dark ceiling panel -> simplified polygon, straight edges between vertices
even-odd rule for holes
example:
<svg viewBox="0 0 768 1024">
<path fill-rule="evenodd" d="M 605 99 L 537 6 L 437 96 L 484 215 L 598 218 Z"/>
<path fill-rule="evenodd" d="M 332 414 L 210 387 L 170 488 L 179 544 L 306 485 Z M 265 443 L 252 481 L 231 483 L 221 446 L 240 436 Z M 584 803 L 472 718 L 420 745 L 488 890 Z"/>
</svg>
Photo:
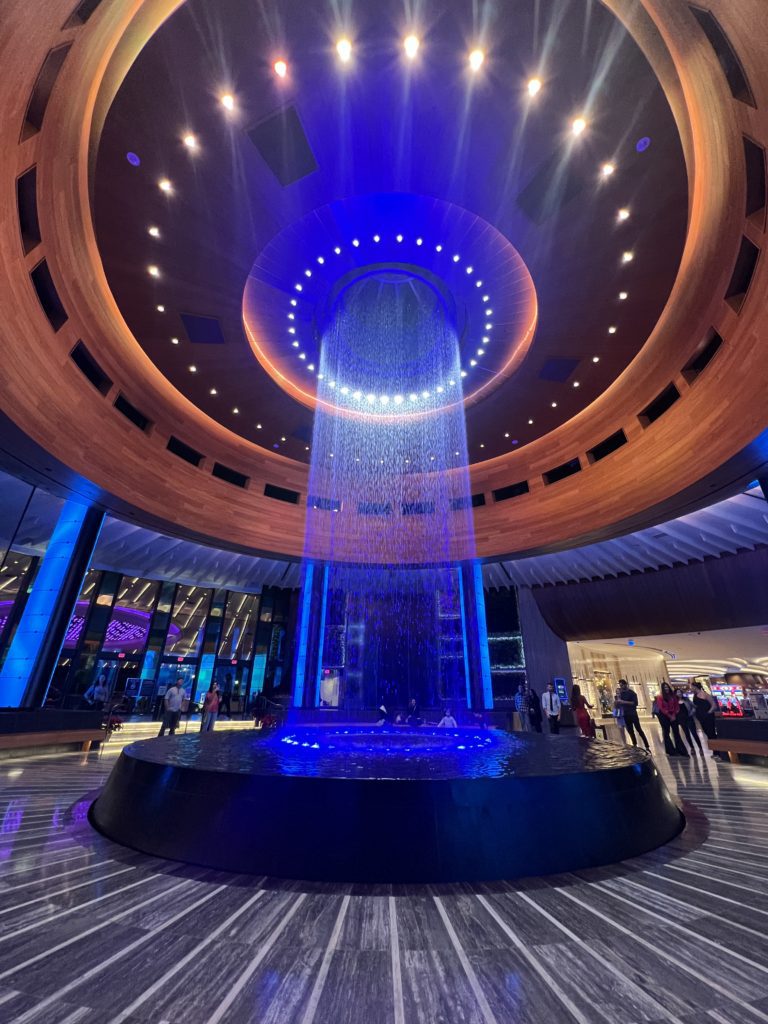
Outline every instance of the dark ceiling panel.
<svg viewBox="0 0 768 1024">
<path fill-rule="evenodd" d="M 282 186 L 286 186 L 298 181 L 317 170 L 318 165 L 295 107 L 291 106 L 266 119 L 248 131 L 247 134 L 270 169 Z"/>
<path fill-rule="evenodd" d="M 572 375 L 579 363 L 578 359 L 554 358 L 546 361 L 539 372 L 538 376 L 540 380 L 558 382 L 562 383 L 567 381 Z"/>
<path fill-rule="evenodd" d="M 218 318 L 211 316 L 204 316 L 185 313 L 180 313 L 189 342 L 197 344 L 223 344 L 225 340 Z"/>
</svg>

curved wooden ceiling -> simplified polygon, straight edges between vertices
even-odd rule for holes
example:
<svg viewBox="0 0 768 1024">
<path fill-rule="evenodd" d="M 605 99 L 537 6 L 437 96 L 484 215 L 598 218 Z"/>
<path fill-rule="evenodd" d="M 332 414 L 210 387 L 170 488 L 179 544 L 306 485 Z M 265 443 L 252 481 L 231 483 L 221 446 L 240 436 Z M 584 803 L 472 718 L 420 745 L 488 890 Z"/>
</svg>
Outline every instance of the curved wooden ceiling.
<svg viewBox="0 0 768 1024">
<path fill-rule="evenodd" d="M 266 498 L 265 483 L 305 493 L 306 467 L 248 442 L 205 414 L 163 376 L 137 343 L 110 291 L 96 245 L 90 211 L 89 169 L 108 106 L 145 41 L 177 5 L 169 0 L 103 1 L 83 25 L 64 0 L 8 0 L 1 62 L 6 85 L 0 104 L 2 181 L 18 183 L 4 192 L 1 226 L 4 315 L 0 328 L 4 357 L 0 375 L 5 416 L 39 447 L 39 468 L 55 479 L 59 462 L 81 477 L 72 484 L 110 507 L 132 507 L 140 516 L 229 545 L 294 556 L 301 552 L 303 508 Z M 711 0 L 708 6 L 740 60 L 718 61 L 721 38 L 686 5 L 611 0 L 607 5 L 632 26 L 670 101 L 686 154 L 691 213 L 685 248 L 672 293 L 646 344 L 613 383 L 573 417 L 523 447 L 472 467 L 473 490 L 485 494 L 487 505 L 476 510 L 477 551 L 486 558 L 523 551 L 554 549 L 615 534 L 705 502 L 715 486 L 728 492 L 766 463 L 766 303 L 764 147 L 768 141 L 768 39 L 767 12 L 760 0 Z M 81 341 L 104 374 L 97 391 L 69 356 Z M 166 448 L 172 436 L 202 456 L 196 467 Z M 493 501 L 493 492 L 524 481 L 529 491 L 509 500 Z M 622 431 L 626 444 L 592 463 L 592 458 Z M 142 411 L 150 422 L 141 430 L 118 409 Z M 578 472 L 556 481 L 559 466 L 576 468 Z M 697 358 L 705 344 L 712 359 Z"/>
</svg>

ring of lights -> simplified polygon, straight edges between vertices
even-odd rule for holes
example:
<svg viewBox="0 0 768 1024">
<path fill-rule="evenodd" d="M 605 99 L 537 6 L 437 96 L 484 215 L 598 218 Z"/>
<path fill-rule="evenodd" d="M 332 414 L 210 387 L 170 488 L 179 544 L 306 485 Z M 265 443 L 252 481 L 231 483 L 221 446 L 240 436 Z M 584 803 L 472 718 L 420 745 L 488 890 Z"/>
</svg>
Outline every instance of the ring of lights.
<svg viewBox="0 0 768 1024">
<path fill-rule="evenodd" d="M 6 448 L 21 434 L 31 440 L 23 458 L 53 482 L 152 523 L 236 547 L 299 556 L 302 550 L 303 508 L 271 502 L 262 495 L 265 481 L 306 493 L 307 467 L 248 443 L 202 413 L 163 378 L 130 333 L 109 291 L 95 241 L 89 206 L 89 165 L 109 104 L 142 45 L 179 5 L 179 0 L 135 0 L 130 5 L 104 0 L 86 24 L 67 23 L 73 0 L 10 0 L 5 11 L 7 88 L 0 102 L 0 170 L 5 183 L 0 261 L 7 311 L 0 325 L 3 353 L 3 407 L 14 431 Z M 758 260 L 747 297 L 738 309 L 725 299 L 742 237 L 765 248 L 765 218 L 746 217 L 744 136 L 768 147 L 768 39 L 752 27 L 765 17 L 761 0 L 710 0 L 708 5 L 734 46 L 755 94 L 755 108 L 735 100 L 709 43 L 687 6 L 652 0 L 604 0 L 627 25 L 655 69 L 678 122 L 690 178 L 690 225 L 678 279 L 665 309 L 643 350 L 607 391 L 574 418 L 520 450 L 472 467 L 472 492 L 490 493 L 515 481 L 528 480 L 530 491 L 513 502 L 490 503 L 476 511 L 477 553 L 486 558 L 517 552 L 559 548 L 621 532 L 691 508 L 765 470 L 768 366 L 761 343 L 768 318 L 768 260 Z M 92 346 L 117 390 L 151 408 L 154 428 L 148 433 L 135 432 L 109 404 L 102 404 L 68 357 L 78 338 Z M 27 102 L 48 50 L 71 44 L 51 96 L 42 129 L 18 141 Z M 33 165 L 36 169 L 40 242 L 25 253 L 20 244 L 12 183 Z M 44 316 L 28 275 L 44 258 L 69 319 L 56 331 Z M 690 385 L 682 371 L 712 327 L 725 339 L 716 366 Z M 649 430 L 637 421 L 639 413 L 672 381 L 681 397 Z M 207 457 L 196 469 L 166 452 L 168 437 L 183 429 L 183 440 Z M 621 429 L 629 442 L 606 459 L 591 464 L 585 453 Z M 252 486 L 240 491 L 210 475 L 214 461 L 249 475 Z M 584 471 L 548 488 L 542 476 L 554 466 L 578 456 Z M 747 414 L 730 414 L 733 395 Z"/>
<path fill-rule="evenodd" d="M 524 262 L 510 242 L 483 219 L 452 204 L 417 195 L 395 194 L 358 197 L 337 202 L 310 213 L 278 234 L 259 255 L 246 282 L 243 303 L 243 321 L 250 344 L 261 365 L 285 391 L 311 409 L 318 404 L 316 389 L 322 321 L 335 296 L 356 278 L 377 268 L 399 268 L 432 284 L 455 313 L 463 362 L 458 372 L 464 380 L 464 403 L 469 406 L 507 380 L 525 357 L 533 340 L 538 315 L 535 286 Z M 418 414 L 421 400 L 432 400 L 435 393 L 446 394 L 446 405 L 452 404 L 451 393 L 459 394 L 461 381 L 450 376 L 404 396 L 378 395 L 374 411 L 389 412 L 395 403 Z M 339 400 L 331 407 L 345 413 L 370 413 L 370 404 L 352 381 L 328 382 Z M 294 267 L 293 277 L 287 278 L 285 267 Z"/>
</svg>

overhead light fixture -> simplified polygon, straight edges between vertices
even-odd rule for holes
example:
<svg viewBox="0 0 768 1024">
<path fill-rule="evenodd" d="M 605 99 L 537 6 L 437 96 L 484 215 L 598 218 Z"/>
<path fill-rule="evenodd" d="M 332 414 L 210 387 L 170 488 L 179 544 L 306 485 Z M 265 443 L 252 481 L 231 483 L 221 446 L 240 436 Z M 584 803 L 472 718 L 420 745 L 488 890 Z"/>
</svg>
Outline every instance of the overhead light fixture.
<svg viewBox="0 0 768 1024">
<path fill-rule="evenodd" d="M 597 363 L 599 363 L 600 359 L 600 357 L 598 356 L 593 356 L 592 358 L 592 362 L 596 364 Z"/>
<path fill-rule="evenodd" d="M 198 143 L 195 135 L 191 133 L 186 133 L 183 138 L 183 143 L 187 149 L 194 151 L 198 148 Z"/>
<path fill-rule="evenodd" d="M 480 49 L 473 49 L 469 55 L 469 64 L 472 71 L 477 72 L 483 64 L 485 57 L 484 51 Z"/>
<path fill-rule="evenodd" d="M 167 179 L 162 179 L 157 183 L 160 190 L 167 194 L 171 193 L 173 189 L 172 183 Z"/>
<path fill-rule="evenodd" d="M 233 414 L 239 414 L 239 409 L 238 407 L 234 407 L 232 410 Z"/>
<path fill-rule="evenodd" d="M 172 344 L 177 345 L 179 344 L 179 338 L 177 337 L 171 337 L 171 340 L 170 338 Z"/>
<path fill-rule="evenodd" d="M 587 126 L 585 118 L 579 117 L 572 122 L 571 129 L 573 135 L 578 136 L 584 132 Z"/>
<path fill-rule="evenodd" d="M 193 373 L 197 373 L 197 369 L 196 365 L 190 365 L 189 367 L 189 371 Z"/>
<path fill-rule="evenodd" d="M 528 423 L 528 425 L 532 425 L 534 424 L 534 420 L 531 418 L 529 418 Z"/>
<path fill-rule="evenodd" d="M 235 100 L 233 95 L 229 93 L 225 93 L 220 97 L 220 101 L 223 107 L 228 111 L 233 111 L 235 106 Z"/>
<path fill-rule="evenodd" d="M 281 78 L 285 78 L 287 74 L 288 68 L 286 61 L 282 59 L 277 59 L 273 65 L 273 69 L 277 75 Z"/>
<path fill-rule="evenodd" d="M 552 402 L 551 405 L 552 408 L 557 408 L 557 402 Z"/>
<path fill-rule="evenodd" d="M 631 251 L 625 251 L 622 255 L 622 263 L 625 264 L 632 262 L 634 258 L 634 253 Z"/>
<path fill-rule="evenodd" d="M 262 428 L 262 424 L 261 423 L 257 423 L 256 425 L 256 429 L 259 430 L 263 429 Z"/>
<path fill-rule="evenodd" d="M 534 77 L 529 80 L 527 84 L 527 89 L 529 96 L 534 97 L 539 93 L 542 87 L 542 81 L 538 78 Z"/>
<path fill-rule="evenodd" d="M 156 238 L 160 238 L 160 231 L 159 227 L 155 226 L 150 226 L 148 229 L 148 233 L 151 237 Z"/>
<path fill-rule="evenodd" d="M 406 37 L 403 42 L 403 46 L 407 59 L 414 60 L 417 55 L 420 45 L 420 41 L 417 36 L 411 34 Z"/>
<path fill-rule="evenodd" d="M 626 221 L 630 216 L 630 212 L 628 208 L 620 208 L 617 214 L 617 218 L 619 222 Z"/>
<path fill-rule="evenodd" d="M 573 383 L 573 387 L 576 388 L 577 388 L 580 386 L 580 382 L 578 381 L 574 381 Z"/>
<path fill-rule="evenodd" d="M 161 304 L 156 306 L 156 310 L 160 313 L 164 313 L 165 311 L 165 306 Z"/>
<path fill-rule="evenodd" d="M 336 50 L 339 58 L 342 63 L 350 63 L 352 52 L 352 46 L 351 41 L 347 38 L 342 38 L 336 42 Z"/>
<path fill-rule="evenodd" d="M 216 388 L 211 388 L 209 392 L 210 395 L 214 396 L 218 393 Z"/>
<path fill-rule="evenodd" d="M 160 276 L 160 271 L 158 267 L 154 265 L 150 265 L 147 269 L 150 276 L 157 278 Z"/>
<path fill-rule="evenodd" d="M 617 332 L 617 327 L 613 325 L 608 327 L 608 332 L 611 336 Z"/>
<path fill-rule="evenodd" d="M 613 175 L 616 169 L 615 165 L 611 162 L 607 162 L 602 165 L 601 172 L 603 178 L 608 178 Z"/>
<path fill-rule="evenodd" d="M 628 292 L 624 291 L 621 291 L 618 297 L 620 301 L 625 301 L 628 297 Z"/>
</svg>

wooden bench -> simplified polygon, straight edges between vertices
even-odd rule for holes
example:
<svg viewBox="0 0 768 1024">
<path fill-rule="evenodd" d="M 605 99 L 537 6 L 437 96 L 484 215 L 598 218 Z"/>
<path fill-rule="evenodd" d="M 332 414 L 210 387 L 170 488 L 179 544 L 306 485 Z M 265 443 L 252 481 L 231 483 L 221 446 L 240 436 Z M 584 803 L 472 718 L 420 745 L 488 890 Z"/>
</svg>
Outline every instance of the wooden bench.
<svg viewBox="0 0 768 1024">
<path fill-rule="evenodd" d="M 768 742 L 757 740 L 747 740 L 722 737 L 708 740 L 708 746 L 713 753 L 728 753 L 732 764 L 740 764 L 740 754 L 768 757 Z"/>
<path fill-rule="evenodd" d="M 23 732 L 0 734 L 0 758 L 3 751 L 17 751 L 35 748 L 56 747 L 64 745 L 77 745 L 77 749 L 83 752 L 89 752 L 92 742 L 104 742 L 106 738 L 106 732 L 102 729 L 74 729 L 70 730 L 55 730 L 35 732 Z"/>
</svg>

